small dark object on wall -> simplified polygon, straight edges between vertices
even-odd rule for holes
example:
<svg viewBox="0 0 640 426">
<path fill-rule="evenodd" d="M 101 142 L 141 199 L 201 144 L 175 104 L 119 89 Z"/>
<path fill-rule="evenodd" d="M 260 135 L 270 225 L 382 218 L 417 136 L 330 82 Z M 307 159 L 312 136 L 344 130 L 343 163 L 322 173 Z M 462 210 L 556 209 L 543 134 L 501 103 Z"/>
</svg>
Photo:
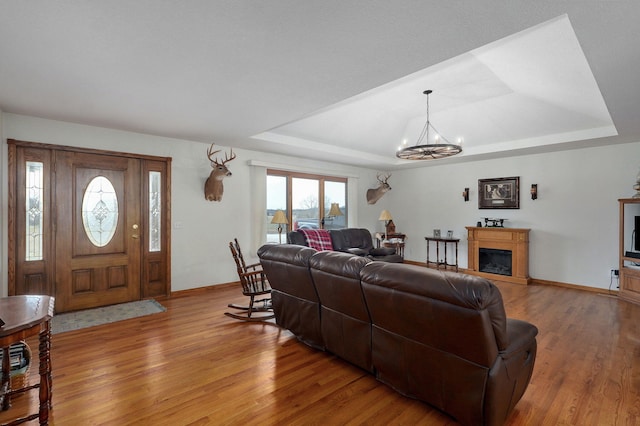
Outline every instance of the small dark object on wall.
<svg viewBox="0 0 640 426">
<path fill-rule="evenodd" d="M 537 188 L 537 184 L 532 184 L 531 187 L 531 191 L 530 189 L 531 194 L 531 198 L 532 200 L 536 200 L 538 197 Z"/>
<path fill-rule="evenodd" d="M 469 200 L 469 188 L 465 188 L 462 194 L 463 197 L 465 202 L 468 202 Z"/>
</svg>

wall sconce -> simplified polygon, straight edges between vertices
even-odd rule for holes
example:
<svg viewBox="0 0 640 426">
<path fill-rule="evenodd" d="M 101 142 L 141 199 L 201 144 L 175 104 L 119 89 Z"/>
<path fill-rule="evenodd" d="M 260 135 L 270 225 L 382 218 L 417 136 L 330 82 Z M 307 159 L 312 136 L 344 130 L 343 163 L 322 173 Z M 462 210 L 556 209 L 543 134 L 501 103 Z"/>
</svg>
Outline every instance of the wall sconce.
<svg viewBox="0 0 640 426">
<path fill-rule="evenodd" d="M 537 184 L 532 184 L 531 187 L 531 191 L 530 189 L 531 194 L 531 198 L 532 200 L 536 200 L 538 197 Z"/>
<path fill-rule="evenodd" d="M 462 191 L 462 195 L 463 197 L 465 202 L 468 202 L 469 200 L 469 188 L 465 188 L 463 192 Z"/>
</svg>

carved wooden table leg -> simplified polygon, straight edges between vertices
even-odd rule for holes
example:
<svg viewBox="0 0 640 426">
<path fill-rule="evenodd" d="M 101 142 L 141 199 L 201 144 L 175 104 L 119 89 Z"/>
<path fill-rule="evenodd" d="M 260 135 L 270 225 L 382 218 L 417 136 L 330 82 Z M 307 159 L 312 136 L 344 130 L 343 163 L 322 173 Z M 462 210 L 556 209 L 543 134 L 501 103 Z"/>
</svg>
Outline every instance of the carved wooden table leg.
<svg viewBox="0 0 640 426">
<path fill-rule="evenodd" d="M 25 392 L 35 389 L 39 389 L 39 411 L 14 420 L 7 425 L 16 425 L 39 418 L 39 425 L 47 425 L 51 406 L 51 380 L 50 343 L 51 332 L 50 327 L 50 321 L 54 314 L 54 297 L 42 295 L 22 295 L 0 298 L 0 308 L 5 324 L 0 329 L 0 343 L 3 353 L 2 395 L 2 407 L 4 411 L 9 408 L 11 395 Z M 39 367 L 40 383 L 14 390 L 10 389 L 10 356 L 9 346 L 36 334 L 39 338 Z"/>
<path fill-rule="evenodd" d="M 43 323 L 41 332 L 39 334 L 39 358 L 40 362 L 39 367 L 40 380 L 39 395 L 39 421 L 40 425 L 47 425 L 48 421 L 49 411 L 51 407 L 52 383 L 50 357 L 50 320 Z"/>
<path fill-rule="evenodd" d="M 0 395 L 2 407 L 3 411 L 10 409 L 10 397 L 7 392 L 10 392 L 10 356 L 9 347 L 3 347 L 2 350 L 3 359 L 2 362 L 2 383 L 0 391 Z"/>
</svg>

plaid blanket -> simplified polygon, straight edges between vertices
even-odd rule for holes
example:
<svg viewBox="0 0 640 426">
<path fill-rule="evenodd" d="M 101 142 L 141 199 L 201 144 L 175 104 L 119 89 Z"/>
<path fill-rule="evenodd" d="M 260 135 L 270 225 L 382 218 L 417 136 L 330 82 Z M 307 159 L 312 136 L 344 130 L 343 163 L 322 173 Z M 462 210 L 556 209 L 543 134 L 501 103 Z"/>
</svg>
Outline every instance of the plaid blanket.
<svg viewBox="0 0 640 426">
<path fill-rule="evenodd" d="M 322 229 L 314 230 L 316 229 L 299 229 L 298 232 L 301 232 L 305 237 L 308 246 L 315 249 L 319 251 L 329 250 L 333 250 L 331 237 L 329 231 Z"/>
</svg>

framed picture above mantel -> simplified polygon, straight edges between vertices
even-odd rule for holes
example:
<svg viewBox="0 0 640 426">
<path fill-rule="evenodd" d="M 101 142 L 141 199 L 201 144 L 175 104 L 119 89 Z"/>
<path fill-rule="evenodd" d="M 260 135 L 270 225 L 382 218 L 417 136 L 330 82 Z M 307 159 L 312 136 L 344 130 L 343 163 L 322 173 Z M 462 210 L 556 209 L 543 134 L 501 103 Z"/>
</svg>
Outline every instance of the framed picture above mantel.
<svg viewBox="0 0 640 426">
<path fill-rule="evenodd" d="M 502 178 L 478 179 L 478 209 L 519 209 L 519 203 L 520 199 L 519 192 L 519 177 L 506 177 Z"/>
</svg>

